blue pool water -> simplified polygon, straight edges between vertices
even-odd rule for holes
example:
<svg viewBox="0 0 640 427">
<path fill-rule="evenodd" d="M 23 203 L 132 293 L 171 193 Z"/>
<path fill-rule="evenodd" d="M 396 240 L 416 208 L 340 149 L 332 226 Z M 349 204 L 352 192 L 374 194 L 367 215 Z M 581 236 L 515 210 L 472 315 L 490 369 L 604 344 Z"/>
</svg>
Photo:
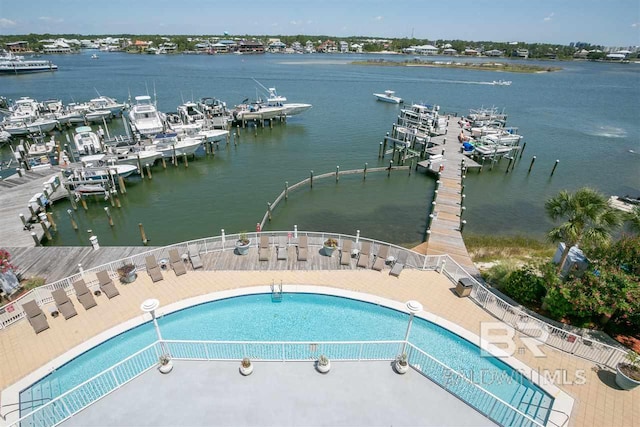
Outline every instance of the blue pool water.
<svg viewBox="0 0 640 427">
<path fill-rule="evenodd" d="M 296 293 L 283 295 L 282 302 L 273 303 L 270 294 L 251 295 L 219 300 L 185 309 L 159 318 L 159 324 L 164 338 L 168 340 L 257 341 L 335 341 L 402 340 L 407 326 L 408 315 L 395 310 L 356 300 L 325 295 Z M 500 398 L 540 421 L 545 422 L 553 400 L 545 392 L 498 359 L 490 357 L 481 357 L 479 348 L 458 336 L 425 320 L 416 318 L 411 331 L 410 341 L 427 353 L 465 375 Z M 22 415 L 43 403 L 39 399 L 56 397 L 155 341 L 157 337 L 150 322 L 113 338 L 84 353 L 21 392 L 20 397 Z"/>
</svg>

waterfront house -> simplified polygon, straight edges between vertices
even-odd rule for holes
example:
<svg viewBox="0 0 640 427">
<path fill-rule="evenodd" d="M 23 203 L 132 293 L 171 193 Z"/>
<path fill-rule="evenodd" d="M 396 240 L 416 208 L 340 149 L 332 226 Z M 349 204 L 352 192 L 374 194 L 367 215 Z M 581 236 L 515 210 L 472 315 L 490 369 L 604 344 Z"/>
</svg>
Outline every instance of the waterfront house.
<svg viewBox="0 0 640 427">
<path fill-rule="evenodd" d="M 7 51 L 15 53 L 23 52 L 27 52 L 30 51 L 29 46 L 27 41 L 15 41 L 17 42 L 13 42 L 5 43 L 5 47 Z"/>
<path fill-rule="evenodd" d="M 493 49 L 485 52 L 484 53 L 486 56 L 491 57 L 499 57 L 503 55 L 505 53 L 502 51 L 497 49 Z"/>
<path fill-rule="evenodd" d="M 252 40 L 241 40 L 238 45 L 237 51 L 241 53 L 250 54 L 261 54 L 265 53 L 265 48 L 262 42 L 253 38 Z"/>
<path fill-rule="evenodd" d="M 447 55 L 454 56 L 458 53 L 456 49 L 451 48 L 447 48 L 442 51 L 443 55 Z"/>
</svg>

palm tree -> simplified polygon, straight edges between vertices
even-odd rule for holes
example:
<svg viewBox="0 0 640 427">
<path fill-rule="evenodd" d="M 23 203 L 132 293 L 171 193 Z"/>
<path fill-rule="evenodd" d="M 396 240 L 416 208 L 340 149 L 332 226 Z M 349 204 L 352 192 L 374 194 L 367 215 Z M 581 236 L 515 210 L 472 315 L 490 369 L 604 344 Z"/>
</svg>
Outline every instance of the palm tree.
<svg viewBox="0 0 640 427">
<path fill-rule="evenodd" d="M 597 244 L 607 243 L 610 238 L 610 231 L 621 224 L 621 214 L 609 205 L 605 196 L 590 188 L 582 188 L 572 194 L 564 190 L 545 203 L 545 209 L 550 218 L 555 221 L 559 218 L 566 219 L 567 221 L 550 230 L 547 237 L 554 243 L 565 242 L 565 247 L 558 266 L 558 271 L 562 271 L 571 247 L 578 245 L 583 242 Z"/>
<path fill-rule="evenodd" d="M 634 208 L 627 214 L 625 219 L 630 223 L 630 227 L 633 232 L 640 233 L 640 206 L 634 206 Z"/>
</svg>

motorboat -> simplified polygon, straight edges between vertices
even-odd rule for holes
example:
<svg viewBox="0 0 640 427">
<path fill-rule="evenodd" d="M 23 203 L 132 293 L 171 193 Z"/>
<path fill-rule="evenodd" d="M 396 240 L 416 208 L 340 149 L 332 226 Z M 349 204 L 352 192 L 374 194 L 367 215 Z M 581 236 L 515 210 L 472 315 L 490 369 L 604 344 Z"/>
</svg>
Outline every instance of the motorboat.
<svg viewBox="0 0 640 427">
<path fill-rule="evenodd" d="M 114 164 L 116 165 L 92 166 L 87 166 L 80 171 L 80 177 L 85 180 L 102 180 L 107 179 L 110 177 L 120 177 L 124 178 L 129 176 L 137 171 L 137 166 L 120 164 Z"/>
<path fill-rule="evenodd" d="M 21 136 L 36 133 L 46 133 L 52 131 L 59 123 L 56 119 L 38 118 L 31 121 L 11 121 L 3 124 L 4 130 L 14 136 Z"/>
<path fill-rule="evenodd" d="M 152 138 L 156 135 L 164 131 L 165 121 L 165 115 L 157 110 L 156 106 L 151 101 L 151 97 L 147 95 L 135 97 L 136 104 L 131 109 L 129 113 L 129 117 L 132 128 L 142 136 Z"/>
<path fill-rule="evenodd" d="M 268 95 L 266 103 L 267 107 L 284 107 L 284 114 L 288 116 L 298 115 L 312 108 L 312 104 L 300 103 L 288 103 L 286 97 L 277 94 L 276 88 L 272 87 L 273 88 L 268 88 Z"/>
<path fill-rule="evenodd" d="M 168 132 L 166 133 L 160 133 L 155 136 L 150 144 L 144 145 L 142 149 L 146 151 L 153 151 L 160 152 L 164 158 L 170 158 L 174 156 L 193 155 L 203 142 L 203 139 L 190 137 L 179 139 L 177 133 L 173 132 Z"/>
<path fill-rule="evenodd" d="M 206 130 L 202 130 L 196 135 L 203 138 L 203 142 L 209 143 L 210 142 L 218 142 L 224 140 L 229 135 L 229 131 L 225 130 L 215 129 L 210 129 Z"/>
<path fill-rule="evenodd" d="M 99 59 L 99 56 L 98 55 L 94 53 L 94 54 L 91 55 L 91 59 Z"/>
<path fill-rule="evenodd" d="M 512 83 L 512 81 L 507 81 L 501 80 L 495 81 L 495 79 L 492 83 L 493 85 L 506 86 L 510 86 Z"/>
<path fill-rule="evenodd" d="M 116 99 L 101 95 L 96 98 L 91 99 L 88 103 L 89 107 L 95 110 L 109 110 L 113 116 L 117 116 L 121 115 L 122 111 L 128 106 L 124 103 L 119 103 Z"/>
<path fill-rule="evenodd" d="M 395 96 L 395 91 L 391 90 L 385 90 L 384 93 L 376 93 L 372 94 L 378 99 L 376 100 L 380 101 L 397 104 L 403 103 L 403 99 L 399 97 Z"/>
<path fill-rule="evenodd" d="M 87 126 L 82 126 L 77 128 L 74 137 L 73 137 L 77 152 L 81 154 L 90 154 L 102 152 L 102 148 L 99 137 L 96 133 L 92 131 L 91 127 Z"/>
<path fill-rule="evenodd" d="M 105 109 L 101 110 L 97 110 L 89 109 L 85 114 L 85 118 L 87 122 L 94 123 L 101 123 L 106 120 L 110 120 L 112 116 L 111 110 Z"/>
<path fill-rule="evenodd" d="M 15 55 L 10 52 L 0 57 L 0 74 L 18 74 L 39 72 L 52 71 L 56 71 L 59 67 L 48 60 L 24 60 L 24 57 Z"/>
<path fill-rule="evenodd" d="M 239 122 L 253 120 L 267 120 L 284 116 L 285 114 L 285 106 L 267 106 L 260 101 L 249 103 L 243 103 L 236 106 L 232 113 L 233 120 Z"/>
</svg>

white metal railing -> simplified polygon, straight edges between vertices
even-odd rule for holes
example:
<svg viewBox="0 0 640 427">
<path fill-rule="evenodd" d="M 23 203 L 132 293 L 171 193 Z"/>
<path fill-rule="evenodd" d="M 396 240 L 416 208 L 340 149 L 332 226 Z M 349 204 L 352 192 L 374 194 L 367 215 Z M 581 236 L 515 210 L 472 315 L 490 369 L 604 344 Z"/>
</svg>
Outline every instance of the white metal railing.
<svg viewBox="0 0 640 427">
<path fill-rule="evenodd" d="M 314 361 L 322 354 L 335 361 L 369 361 L 392 360 L 405 348 L 409 364 L 419 372 L 484 415 L 501 425 L 543 426 L 545 422 L 537 420 L 501 399 L 466 377 L 409 342 L 401 341 L 303 342 L 231 341 L 193 341 L 166 340 L 157 341 L 34 410 L 12 423 L 11 427 L 25 425 L 36 427 L 48 427 L 57 425 L 155 366 L 163 346 L 174 360 L 197 360 L 216 361 L 241 360 L 244 356 L 256 361 Z"/>
<path fill-rule="evenodd" d="M 453 283 L 457 283 L 460 278 L 469 278 L 473 284 L 470 298 L 493 316 L 517 330 L 545 344 L 560 350 L 615 369 L 616 365 L 625 359 L 627 352 L 620 348 L 560 328 L 531 315 L 521 308 L 513 305 L 501 298 L 471 276 L 454 260 L 446 254 L 443 258 L 444 264 L 440 264 L 439 268 L 443 274 L 447 275 Z"/>
<path fill-rule="evenodd" d="M 252 239 L 252 246 L 258 247 L 260 234 L 269 235 L 271 242 L 282 244 L 296 244 L 299 235 L 307 235 L 309 247 L 322 247 L 324 241 L 330 237 L 338 239 L 340 247 L 346 238 L 356 242 L 368 241 L 373 244 L 372 253 L 376 253 L 382 244 L 390 247 L 389 255 L 396 257 L 401 250 L 409 253 L 406 266 L 424 270 L 437 270 L 444 274 L 455 284 L 462 278 L 468 278 L 474 283 L 470 298 L 494 316 L 518 330 L 537 339 L 541 342 L 560 350 L 615 369 L 616 365 L 625 359 L 626 351 L 590 338 L 559 328 L 529 314 L 520 308 L 509 303 L 493 293 L 472 276 L 452 258 L 448 255 L 427 256 L 396 245 L 357 236 L 334 233 L 298 231 L 248 232 L 247 237 Z M 234 250 L 238 234 L 231 234 L 188 241 L 150 250 L 139 254 L 89 269 L 66 278 L 37 288 L 0 308 L 0 330 L 25 317 L 21 304 L 34 299 L 40 305 L 54 302 L 50 292 L 63 287 L 69 294 L 73 293 L 72 282 L 84 278 L 90 290 L 97 289 L 98 282 L 95 276 L 96 271 L 106 270 L 114 278 L 118 277 L 116 271 L 125 262 L 134 264 L 140 270 L 145 270 L 145 256 L 152 255 L 158 259 L 169 258 L 168 253 L 170 249 L 177 248 L 180 253 L 187 253 L 187 247 L 191 247 L 201 253 L 217 252 Z"/>
</svg>

